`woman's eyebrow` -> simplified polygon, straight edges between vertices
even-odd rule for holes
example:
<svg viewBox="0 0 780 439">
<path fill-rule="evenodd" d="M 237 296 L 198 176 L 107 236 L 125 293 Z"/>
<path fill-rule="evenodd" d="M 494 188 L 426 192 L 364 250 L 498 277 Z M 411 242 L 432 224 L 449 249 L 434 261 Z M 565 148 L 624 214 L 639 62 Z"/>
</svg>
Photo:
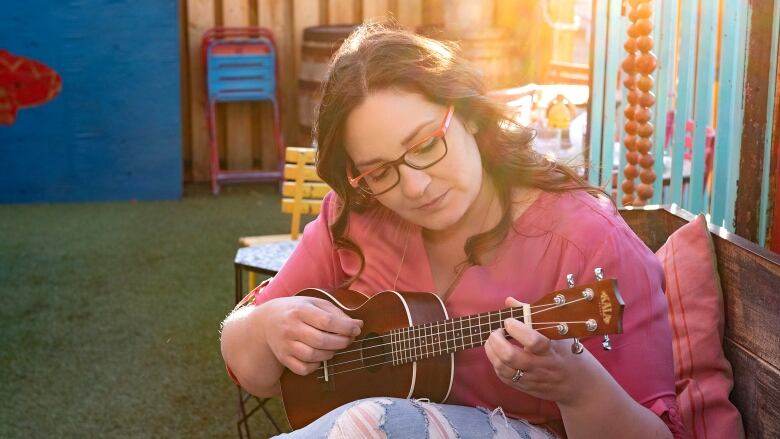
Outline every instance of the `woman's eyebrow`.
<svg viewBox="0 0 780 439">
<path fill-rule="evenodd" d="M 383 162 L 385 160 L 378 158 L 370 160 L 356 163 L 355 162 L 355 166 L 359 168 L 365 168 L 375 164 Z"/>
<path fill-rule="evenodd" d="M 423 127 L 430 124 L 436 120 L 434 119 L 428 119 L 430 120 L 424 121 L 417 126 L 402 140 L 401 144 L 405 146 L 416 136 Z M 385 159 L 377 158 L 366 161 L 355 163 L 355 167 L 356 166 L 361 168 L 366 167 L 386 161 Z"/>
<path fill-rule="evenodd" d="M 401 144 L 403 145 L 407 145 L 419 132 L 423 127 L 433 122 L 434 122 L 435 119 L 430 119 L 421 123 L 411 131 L 409 135 L 408 135 L 402 140 Z"/>
</svg>

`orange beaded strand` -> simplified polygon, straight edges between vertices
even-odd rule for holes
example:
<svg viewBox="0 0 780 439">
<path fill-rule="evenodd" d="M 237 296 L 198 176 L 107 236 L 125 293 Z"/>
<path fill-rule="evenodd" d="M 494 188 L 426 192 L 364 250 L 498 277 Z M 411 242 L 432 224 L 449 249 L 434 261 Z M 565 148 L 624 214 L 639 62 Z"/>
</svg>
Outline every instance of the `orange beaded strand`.
<svg viewBox="0 0 780 439">
<path fill-rule="evenodd" d="M 626 75 L 623 84 L 627 89 L 624 130 L 626 134 L 623 140 L 626 150 L 626 165 L 623 171 L 624 180 L 621 185 L 624 194 L 622 200 L 622 205 L 644 205 L 653 195 L 653 187 L 656 177 L 653 167 L 655 162 L 652 151 L 654 128 L 652 122 L 652 108 L 655 103 L 655 96 L 652 91 L 654 84 L 653 74 L 657 66 L 657 58 L 652 51 L 654 43 L 651 35 L 653 28 L 652 16 L 653 12 L 653 0 L 629 0 L 628 16 L 631 23 L 628 28 L 628 38 L 624 44 L 624 48 L 628 54 L 620 67 Z M 636 186 L 635 180 L 638 176 L 641 182 Z"/>
</svg>

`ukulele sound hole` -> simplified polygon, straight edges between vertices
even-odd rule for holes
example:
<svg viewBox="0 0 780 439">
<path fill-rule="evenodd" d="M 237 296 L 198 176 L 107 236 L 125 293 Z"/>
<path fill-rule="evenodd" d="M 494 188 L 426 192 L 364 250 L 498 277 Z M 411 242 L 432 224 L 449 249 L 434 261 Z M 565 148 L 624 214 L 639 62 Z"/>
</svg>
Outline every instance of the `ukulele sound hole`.
<svg viewBox="0 0 780 439">
<path fill-rule="evenodd" d="M 389 365 L 392 359 L 390 354 L 389 345 L 389 341 L 379 334 L 373 332 L 366 335 L 360 342 L 360 354 L 363 367 L 370 372 L 375 372 L 381 369 L 382 365 Z"/>
</svg>

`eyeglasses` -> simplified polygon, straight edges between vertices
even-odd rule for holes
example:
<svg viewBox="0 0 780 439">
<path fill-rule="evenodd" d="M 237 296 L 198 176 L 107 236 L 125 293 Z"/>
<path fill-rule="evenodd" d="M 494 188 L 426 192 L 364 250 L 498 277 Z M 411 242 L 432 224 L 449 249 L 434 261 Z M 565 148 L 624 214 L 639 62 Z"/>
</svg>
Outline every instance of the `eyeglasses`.
<svg viewBox="0 0 780 439">
<path fill-rule="evenodd" d="M 347 175 L 349 183 L 352 187 L 363 191 L 367 194 L 375 196 L 383 194 L 394 188 L 400 181 L 399 166 L 403 164 L 417 170 L 427 169 L 442 160 L 446 155 L 448 149 L 445 136 L 454 112 L 454 106 L 450 105 L 444 118 L 439 128 L 426 138 L 410 147 L 397 159 L 377 166 L 353 178 L 353 166 L 347 165 Z"/>
</svg>

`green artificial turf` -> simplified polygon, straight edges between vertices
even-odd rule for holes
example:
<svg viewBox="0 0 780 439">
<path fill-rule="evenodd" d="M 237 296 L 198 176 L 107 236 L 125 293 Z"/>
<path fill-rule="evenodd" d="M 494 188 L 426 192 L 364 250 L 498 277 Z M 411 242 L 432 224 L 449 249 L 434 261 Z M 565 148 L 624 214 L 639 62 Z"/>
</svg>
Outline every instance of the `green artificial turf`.
<svg viewBox="0 0 780 439">
<path fill-rule="evenodd" d="M 219 349 L 218 327 L 233 303 L 233 260 L 239 236 L 288 232 L 290 217 L 280 212 L 279 196 L 271 185 L 224 186 L 221 195 L 213 197 L 205 186 L 187 186 L 182 201 L 68 204 L 0 205 L 0 438 L 59 437 L 187 437 L 236 438 L 236 389 L 225 373 Z M 255 416 L 252 423 L 253 437 L 267 437 L 273 430 L 261 416 Z M 285 423 L 280 403 L 269 404 L 276 418 Z"/>
</svg>

